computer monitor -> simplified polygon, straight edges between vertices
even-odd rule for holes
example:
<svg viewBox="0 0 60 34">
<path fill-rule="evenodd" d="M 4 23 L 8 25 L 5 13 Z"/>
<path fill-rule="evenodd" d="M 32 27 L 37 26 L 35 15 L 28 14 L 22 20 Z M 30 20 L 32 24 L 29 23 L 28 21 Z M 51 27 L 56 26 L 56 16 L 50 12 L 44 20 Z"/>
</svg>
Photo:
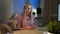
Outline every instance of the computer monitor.
<svg viewBox="0 0 60 34">
<path fill-rule="evenodd" d="M 41 8 L 37 8 L 37 14 L 41 14 Z"/>
</svg>

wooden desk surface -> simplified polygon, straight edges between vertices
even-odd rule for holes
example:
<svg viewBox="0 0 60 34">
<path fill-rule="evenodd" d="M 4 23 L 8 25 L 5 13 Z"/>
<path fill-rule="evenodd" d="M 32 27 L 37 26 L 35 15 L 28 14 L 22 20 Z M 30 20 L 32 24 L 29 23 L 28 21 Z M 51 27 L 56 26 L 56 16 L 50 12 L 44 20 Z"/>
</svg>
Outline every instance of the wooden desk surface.
<svg viewBox="0 0 60 34">
<path fill-rule="evenodd" d="M 18 31 L 13 31 L 13 34 L 43 34 L 43 32 L 38 30 L 16 30 Z"/>
</svg>

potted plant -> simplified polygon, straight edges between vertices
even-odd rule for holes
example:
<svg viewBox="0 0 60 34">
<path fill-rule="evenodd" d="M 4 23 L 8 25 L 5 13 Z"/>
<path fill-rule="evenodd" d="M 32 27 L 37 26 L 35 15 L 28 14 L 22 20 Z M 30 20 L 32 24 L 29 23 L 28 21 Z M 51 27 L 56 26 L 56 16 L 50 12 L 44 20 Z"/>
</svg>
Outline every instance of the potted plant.
<svg viewBox="0 0 60 34">
<path fill-rule="evenodd" d="M 53 32 L 52 29 L 53 23 L 51 22 L 53 21 L 49 22 L 48 27 L 48 31 L 52 33 Z"/>
<path fill-rule="evenodd" d="M 50 21 L 48 25 L 48 30 L 51 34 L 52 33 L 56 34 L 58 31 L 60 27 L 57 21 L 56 20 L 54 21 Z"/>
</svg>

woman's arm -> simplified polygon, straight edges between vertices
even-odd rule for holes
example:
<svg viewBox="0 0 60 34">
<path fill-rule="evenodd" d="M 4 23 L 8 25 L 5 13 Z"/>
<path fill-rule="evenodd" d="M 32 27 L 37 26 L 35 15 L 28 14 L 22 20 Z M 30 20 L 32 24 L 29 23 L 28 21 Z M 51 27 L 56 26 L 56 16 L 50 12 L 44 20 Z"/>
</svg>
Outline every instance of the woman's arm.
<svg viewBox="0 0 60 34">
<path fill-rule="evenodd" d="M 20 14 L 18 17 L 18 21 L 17 28 L 20 29 L 22 25 L 22 16 Z"/>
<path fill-rule="evenodd" d="M 32 24 L 33 29 L 36 29 L 37 26 L 35 22 L 35 16 L 32 16 L 32 21 L 33 19 L 32 23 L 33 21 L 33 26 Z"/>
</svg>

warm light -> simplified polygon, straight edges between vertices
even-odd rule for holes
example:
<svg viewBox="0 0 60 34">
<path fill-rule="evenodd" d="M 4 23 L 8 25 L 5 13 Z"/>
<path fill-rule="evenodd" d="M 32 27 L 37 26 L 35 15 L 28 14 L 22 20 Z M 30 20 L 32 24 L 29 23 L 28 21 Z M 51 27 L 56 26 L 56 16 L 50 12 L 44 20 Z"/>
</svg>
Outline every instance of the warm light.
<svg viewBox="0 0 60 34">
<path fill-rule="evenodd" d="M 49 33 L 47 34 L 53 34 L 51 33 L 47 32 Z"/>
<path fill-rule="evenodd" d="M 53 34 L 46 31 L 42 33 L 45 34 Z"/>
</svg>

